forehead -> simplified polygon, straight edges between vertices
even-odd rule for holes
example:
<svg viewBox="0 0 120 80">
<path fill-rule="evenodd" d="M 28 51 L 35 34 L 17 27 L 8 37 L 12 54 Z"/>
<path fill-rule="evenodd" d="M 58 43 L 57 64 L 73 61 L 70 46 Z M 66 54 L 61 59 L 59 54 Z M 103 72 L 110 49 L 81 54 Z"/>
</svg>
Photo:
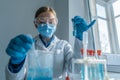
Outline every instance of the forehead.
<svg viewBox="0 0 120 80">
<path fill-rule="evenodd" d="M 38 15 L 38 17 L 48 17 L 52 18 L 56 16 L 51 12 L 47 11 L 48 12 L 44 12 Z"/>
</svg>

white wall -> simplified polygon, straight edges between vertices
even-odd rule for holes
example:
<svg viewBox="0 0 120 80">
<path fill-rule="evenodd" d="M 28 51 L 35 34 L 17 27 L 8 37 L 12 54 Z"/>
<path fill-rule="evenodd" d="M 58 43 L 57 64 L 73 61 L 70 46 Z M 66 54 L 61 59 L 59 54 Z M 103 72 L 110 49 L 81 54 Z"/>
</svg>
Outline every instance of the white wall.
<svg viewBox="0 0 120 80">
<path fill-rule="evenodd" d="M 69 0 L 54 0 L 54 4 L 55 8 L 58 18 L 58 23 L 56 35 L 61 39 L 64 39 L 68 41 L 69 37 L 69 7 L 68 9 Z"/>
<path fill-rule="evenodd" d="M 85 5 L 84 4 L 85 0 L 69 0 L 69 41 L 73 47 L 74 43 L 74 39 L 73 32 L 73 26 L 71 20 L 73 17 L 77 15 L 77 16 L 81 16 L 81 17 L 85 18 L 86 13 L 85 12 Z"/>
<path fill-rule="evenodd" d="M 34 37 L 37 33 L 36 29 L 35 29 L 33 24 L 34 16 L 35 11 L 41 6 L 46 5 L 54 7 L 53 0 L 0 0 L 0 80 L 5 80 L 4 70 L 6 65 L 8 61 L 8 57 L 5 52 L 5 48 L 6 48 L 8 43 L 10 39 L 19 34 L 27 34 L 29 33 L 33 35 Z"/>
<path fill-rule="evenodd" d="M 73 30 L 73 28 L 71 20 L 74 16 L 79 15 L 77 16 L 85 17 L 86 13 L 85 15 L 85 10 L 84 1 L 86 0 L 74 0 L 76 1 L 72 0 L 54 0 L 55 2 L 54 3 L 56 12 L 57 12 L 58 17 L 59 21 L 58 28 L 56 34 L 60 39 L 64 39 L 70 42 L 70 43 L 73 47 L 74 43 Z"/>
</svg>

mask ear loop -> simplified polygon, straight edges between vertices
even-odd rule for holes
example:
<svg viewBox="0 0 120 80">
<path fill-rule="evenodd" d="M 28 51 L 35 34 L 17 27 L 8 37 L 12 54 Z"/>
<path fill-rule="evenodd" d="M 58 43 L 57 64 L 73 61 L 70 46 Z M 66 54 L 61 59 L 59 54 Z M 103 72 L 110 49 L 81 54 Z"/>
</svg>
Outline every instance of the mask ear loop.
<svg viewBox="0 0 120 80">
<path fill-rule="evenodd" d="M 34 22 L 35 26 L 37 27 L 38 26 L 37 19 L 35 17 Z"/>
</svg>

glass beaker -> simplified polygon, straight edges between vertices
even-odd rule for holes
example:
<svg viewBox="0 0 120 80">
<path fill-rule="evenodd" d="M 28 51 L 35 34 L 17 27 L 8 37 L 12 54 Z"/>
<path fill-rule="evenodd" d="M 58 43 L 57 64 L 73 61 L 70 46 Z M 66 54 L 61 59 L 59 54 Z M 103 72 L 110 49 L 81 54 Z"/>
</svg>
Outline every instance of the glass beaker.
<svg viewBox="0 0 120 80">
<path fill-rule="evenodd" d="M 32 51 L 31 51 L 28 57 L 28 63 L 29 61 L 28 65 L 28 69 L 27 80 L 52 80 L 53 78 L 53 56 L 54 52 L 50 51 L 44 51 L 38 50 L 34 50 Z"/>
</svg>

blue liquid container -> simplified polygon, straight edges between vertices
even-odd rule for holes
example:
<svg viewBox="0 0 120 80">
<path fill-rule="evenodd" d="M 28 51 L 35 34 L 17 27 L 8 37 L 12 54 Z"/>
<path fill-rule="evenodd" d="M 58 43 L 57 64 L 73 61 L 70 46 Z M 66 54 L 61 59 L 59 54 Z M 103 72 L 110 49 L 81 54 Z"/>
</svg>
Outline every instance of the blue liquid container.
<svg viewBox="0 0 120 80">
<path fill-rule="evenodd" d="M 85 67 L 84 69 L 84 64 L 81 64 L 80 73 L 80 80 L 85 80 L 84 71 Z"/>
<path fill-rule="evenodd" d="M 48 68 L 44 69 L 36 68 L 30 68 L 28 72 L 27 79 L 28 80 L 52 80 L 53 78 L 52 79 L 53 74 L 52 76 L 53 72 L 52 74 L 52 69 Z"/>
<path fill-rule="evenodd" d="M 98 80 L 104 80 L 104 76 L 105 78 L 104 73 L 104 65 L 103 64 L 99 64 L 99 77 L 100 79 Z"/>
<path fill-rule="evenodd" d="M 29 76 L 27 80 L 52 80 L 52 77 L 39 77 L 33 78 Z"/>
<path fill-rule="evenodd" d="M 55 52 L 49 51 L 35 50 L 35 49 L 31 51 L 28 56 L 28 67 L 26 80 L 52 80 L 53 78 L 53 53 Z"/>
</svg>

